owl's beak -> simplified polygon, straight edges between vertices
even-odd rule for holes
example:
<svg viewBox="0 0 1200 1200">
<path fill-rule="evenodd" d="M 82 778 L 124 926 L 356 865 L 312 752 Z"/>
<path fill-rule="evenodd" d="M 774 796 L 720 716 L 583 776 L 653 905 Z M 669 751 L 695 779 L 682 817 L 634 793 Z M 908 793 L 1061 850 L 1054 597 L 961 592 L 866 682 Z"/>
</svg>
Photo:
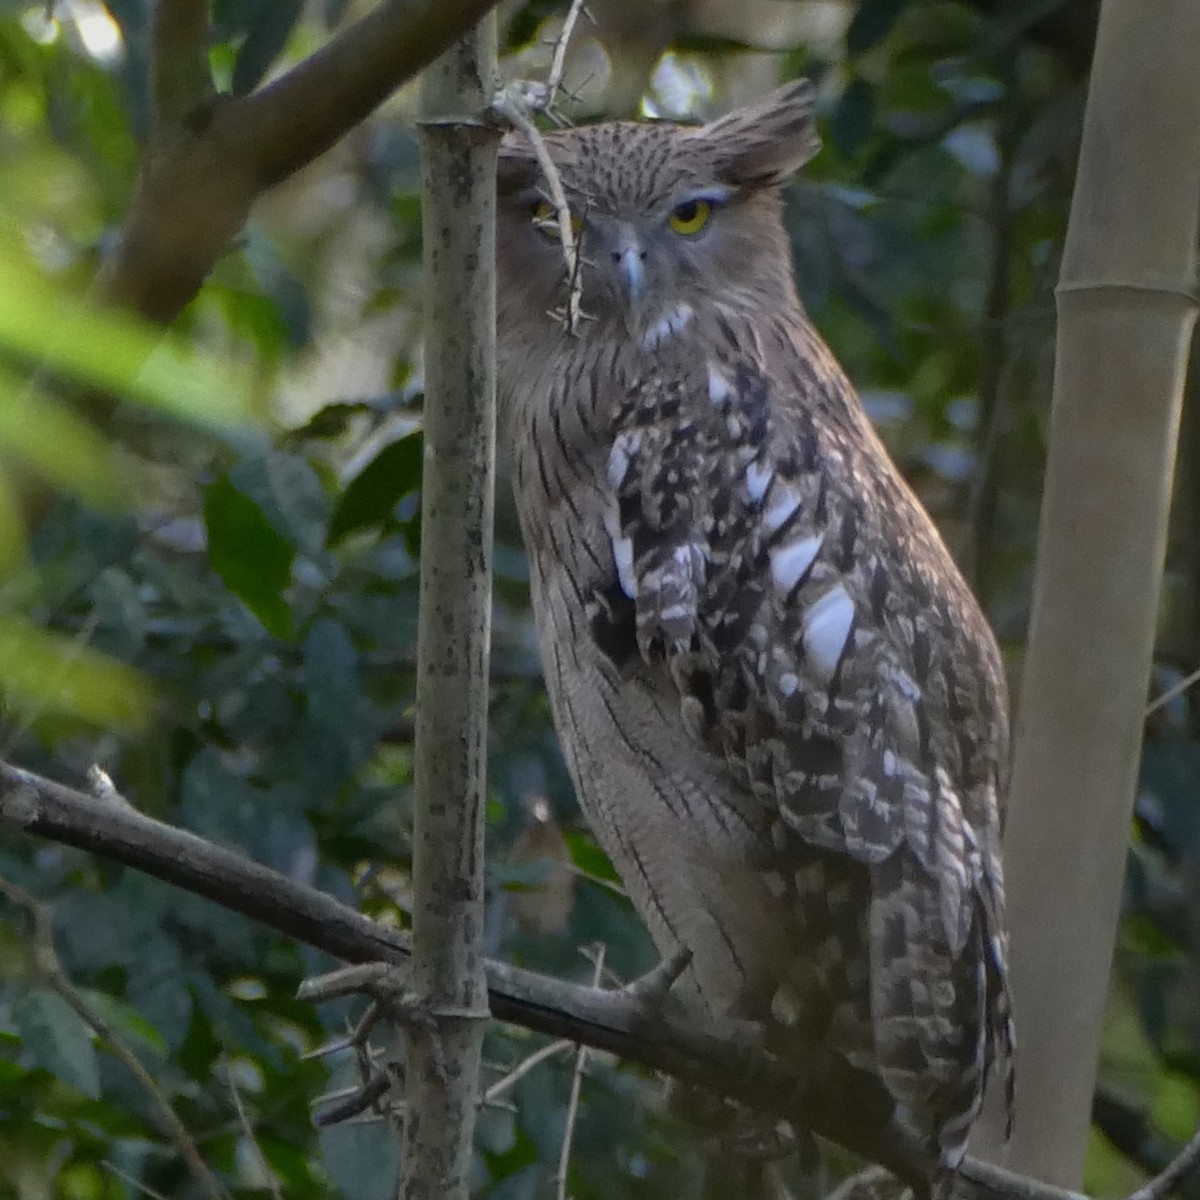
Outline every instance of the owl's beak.
<svg viewBox="0 0 1200 1200">
<path fill-rule="evenodd" d="M 612 253 L 612 257 L 620 280 L 632 307 L 636 310 L 643 293 L 645 280 L 645 270 L 644 265 L 646 255 L 634 230 L 628 226 L 621 226 L 618 235 L 617 244 Z"/>
</svg>

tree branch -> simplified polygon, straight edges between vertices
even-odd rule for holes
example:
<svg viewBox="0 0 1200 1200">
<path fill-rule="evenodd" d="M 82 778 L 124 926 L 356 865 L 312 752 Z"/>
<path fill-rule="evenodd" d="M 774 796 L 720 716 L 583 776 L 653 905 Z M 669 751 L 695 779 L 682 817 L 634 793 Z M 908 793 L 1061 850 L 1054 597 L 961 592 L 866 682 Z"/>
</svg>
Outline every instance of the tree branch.
<svg viewBox="0 0 1200 1200">
<path fill-rule="evenodd" d="M 258 145 L 255 154 L 261 187 L 268 188 L 310 162 L 366 117 L 395 90 L 475 26 L 497 0 L 383 0 L 379 5 L 292 69 L 241 102 L 239 120 L 244 123 L 247 146 Z"/>
<path fill-rule="evenodd" d="M 603 990 L 551 978 L 492 960 L 486 964 L 491 1012 L 497 1019 L 606 1052 L 728 1095 L 751 1107 L 783 1117 L 869 1160 L 881 1164 L 923 1190 L 938 1173 L 937 1159 L 884 1121 L 864 1121 L 862 1083 L 821 1057 L 802 1065 L 785 1062 L 723 1031 L 703 1027 L 672 1004 L 648 1007 L 636 993 Z M 0 820 L 32 834 L 90 851 L 208 899 L 344 961 L 408 963 L 412 949 L 409 935 L 380 925 L 326 895 L 198 836 L 0 761 Z M 1079 1194 L 968 1157 L 959 1169 L 957 1194 L 970 1200 L 1087 1200 Z"/>
<path fill-rule="evenodd" d="M 162 323 L 170 322 L 194 296 L 214 263 L 243 225 L 259 195 L 319 156 L 379 105 L 388 95 L 469 30 L 497 0 L 385 0 L 288 72 L 246 97 L 215 96 L 207 77 L 205 5 L 199 0 L 161 0 L 151 38 L 154 121 L 131 202 L 115 251 L 103 265 L 96 282 L 97 297 Z"/>
<path fill-rule="evenodd" d="M 212 104 L 216 94 L 208 62 L 208 0 L 158 0 L 153 9 L 150 26 L 150 101 L 152 129 L 184 122 L 190 114 L 201 111 Z"/>
</svg>

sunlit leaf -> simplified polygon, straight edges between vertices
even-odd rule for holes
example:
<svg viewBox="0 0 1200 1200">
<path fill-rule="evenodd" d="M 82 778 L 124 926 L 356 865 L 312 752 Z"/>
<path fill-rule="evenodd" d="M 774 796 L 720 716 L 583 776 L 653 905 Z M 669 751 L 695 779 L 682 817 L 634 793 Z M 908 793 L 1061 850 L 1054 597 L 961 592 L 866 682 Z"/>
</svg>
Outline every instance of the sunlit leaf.
<svg viewBox="0 0 1200 1200">
<path fill-rule="evenodd" d="M 122 507 L 129 498 L 124 478 L 115 469 L 112 447 L 95 429 L 64 406 L 52 400 L 33 384 L 19 380 L 14 373 L 0 368 L 0 451 L 17 457 L 33 468 L 53 485 L 97 507 L 108 509 Z"/>
<path fill-rule="evenodd" d="M 0 473 L 0 577 L 6 575 L 26 560 L 28 548 L 24 516 L 19 497 L 11 482 L 5 474 Z"/>
<path fill-rule="evenodd" d="M 38 629 L 14 616 L 0 614 L 0 694 L 5 708 L 26 721 L 45 715 L 71 716 L 105 728 L 132 730 L 146 726 L 157 703 L 154 689 L 142 675 L 126 665 L 91 648 L 82 641 Z"/>
<path fill-rule="evenodd" d="M 44 363 L 84 383 L 208 426 L 244 423 L 259 418 L 249 377 L 125 313 L 97 308 L 57 288 L 7 254 L 0 254 L 0 347 L 39 363 Z"/>
</svg>

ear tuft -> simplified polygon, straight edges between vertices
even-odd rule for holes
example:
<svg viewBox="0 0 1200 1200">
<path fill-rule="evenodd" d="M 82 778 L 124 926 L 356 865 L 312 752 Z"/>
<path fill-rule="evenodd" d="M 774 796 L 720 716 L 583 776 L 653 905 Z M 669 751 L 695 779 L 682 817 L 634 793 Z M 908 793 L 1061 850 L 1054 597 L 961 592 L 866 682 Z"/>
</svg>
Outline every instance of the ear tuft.
<svg viewBox="0 0 1200 1200">
<path fill-rule="evenodd" d="M 786 85 L 758 102 L 737 109 L 695 131 L 693 136 L 703 143 L 712 160 L 719 178 L 736 186 L 750 189 L 773 186 L 784 182 L 817 153 L 821 145 L 815 126 L 815 91 L 809 80 L 799 80 Z"/>
</svg>

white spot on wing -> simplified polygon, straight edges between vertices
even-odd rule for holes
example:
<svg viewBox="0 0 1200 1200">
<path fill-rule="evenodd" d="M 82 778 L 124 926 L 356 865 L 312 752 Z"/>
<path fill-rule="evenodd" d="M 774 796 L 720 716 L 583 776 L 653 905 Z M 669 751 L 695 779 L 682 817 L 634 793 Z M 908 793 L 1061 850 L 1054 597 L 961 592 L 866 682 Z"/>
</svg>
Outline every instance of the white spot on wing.
<svg viewBox="0 0 1200 1200">
<path fill-rule="evenodd" d="M 810 662 L 826 676 L 832 676 L 841 657 L 854 620 L 854 604 L 843 585 L 838 584 L 814 603 L 804 618 L 803 641 Z"/>
<path fill-rule="evenodd" d="M 786 543 L 772 550 L 770 554 L 770 567 L 773 581 L 782 592 L 789 593 L 811 567 L 823 545 L 824 535 L 819 534 L 810 537 Z"/>
<path fill-rule="evenodd" d="M 717 406 L 723 405 L 732 394 L 732 388 L 727 378 L 710 362 L 707 367 L 708 391 L 710 402 Z"/>
<path fill-rule="evenodd" d="M 640 450 L 641 438 L 639 434 L 623 434 L 617 437 L 610 452 L 607 465 L 607 478 L 612 488 L 620 488 L 628 471 L 632 457 Z"/>
<path fill-rule="evenodd" d="M 634 573 L 632 543 L 630 538 L 620 538 L 613 541 L 614 559 L 622 589 L 630 599 L 636 599 L 637 593 L 637 582 Z"/>
<path fill-rule="evenodd" d="M 788 485 L 782 484 L 773 490 L 773 499 L 763 514 L 762 523 L 764 530 L 768 535 L 774 533 L 786 523 L 800 507 L 801 499 L 798 493 Z"/>
<path fill-rule="evenodd" d="M 745 479 L 748 493 L 751 501 L 755 503 L 760 503 L 766 493 L 774 474 L 773 469 L 768 465 L 760 465 L 757 460 L 750 463 L 745 469 Z"/>
<path fill-rule="evenodd" d="M 622 534 L 617 506 L 613 503 L 609 505 L 605 512 L 605 526 L 612 543 L 614 560 L 621 588 L 629 599 L 637 599 L 637 582 L 634 570 L 632 540 Z"/>
<path fill-rule="evenodd" d="M 911 702 L 916 702 L 920 700 L 922 695 L 921 690 L 908 674 L 902 671 L 896 671 L 893 676 L 893 681 L 902 695 Z"/>
</svg>

